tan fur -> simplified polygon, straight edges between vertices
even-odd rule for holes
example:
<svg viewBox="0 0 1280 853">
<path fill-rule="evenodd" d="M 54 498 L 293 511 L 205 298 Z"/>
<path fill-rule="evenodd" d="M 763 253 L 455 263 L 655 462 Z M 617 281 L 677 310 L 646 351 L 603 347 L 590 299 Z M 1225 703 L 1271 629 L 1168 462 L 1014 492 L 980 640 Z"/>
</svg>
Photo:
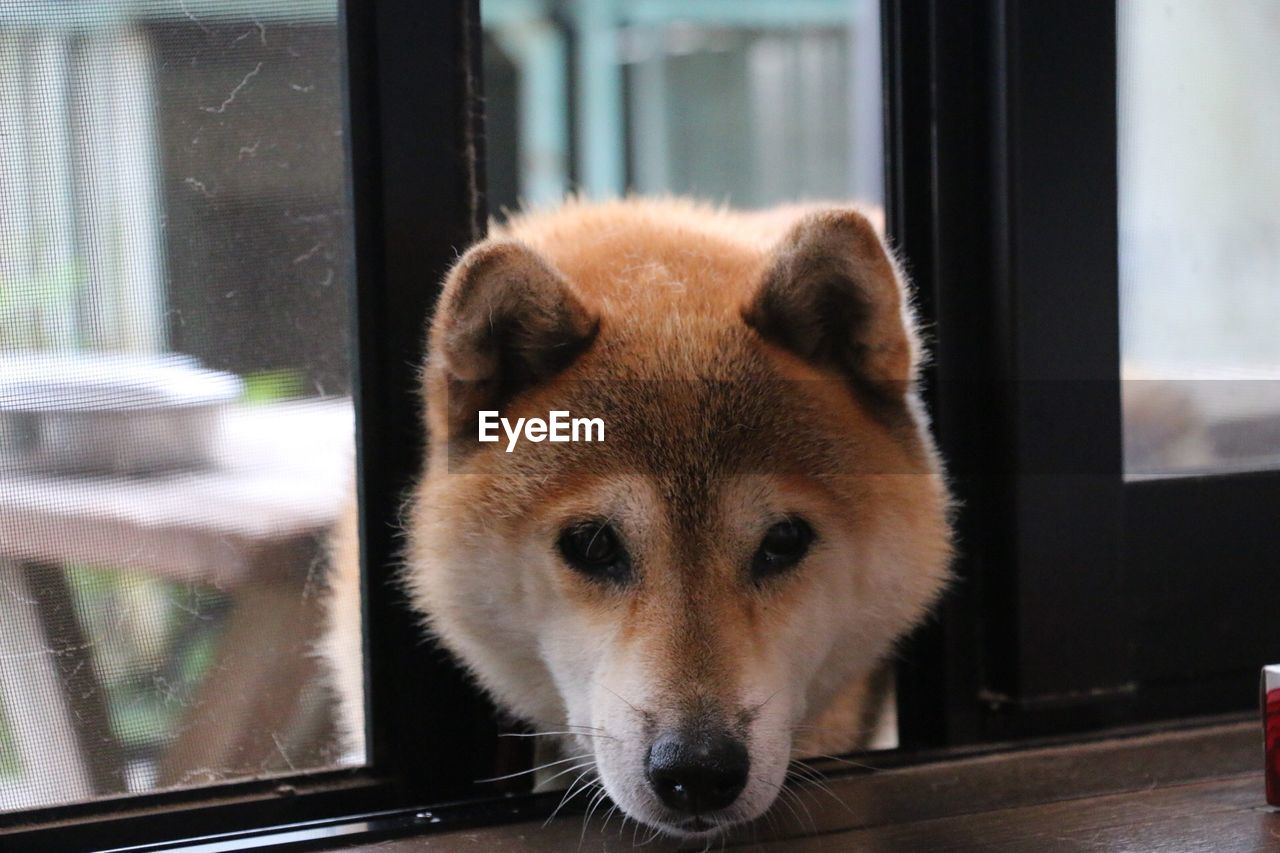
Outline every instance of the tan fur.
<svg viewBox="0 0 1280 853">
<path fill-rule="evenodd" d="M 321 638 L 319 653 L 328 667 L 330 684 L 337 700 L 337 725 L 344 739 L 346 751 L 356 762 L 363 762 L 365 749 L 364 712 L 363 617 L 360 580 L 359 528 L 354 481 L 347 491 L 353 496 L 345 505 L 343 512 L 331 535 L 329 545 L 330 569 L 328 599 L 326 603 L 327 624 Z"/>
<path fill-rule="evenodd" d="M 900 275 L 871 222 L 851 210 L 790 209 L 743 215 L 678 200 L 577 203 L 516 218 L 462 258 L 448 280 L 433 325 L 423 391 L 431 451 L 407 518 L 406 587 L 432 630 L 506 710 L 548 732 L 588 726 L 609 738 L 569 737 L 569 749 L 592 752 L 609 794 L 635 819 L 681 833 L 645 790 L 640 754 L 655 732 L 704 718 L 731 726 L 750 742 L 755 778 L 724 822 L 752 819 L 772 803 L 799 735 L 828 752 L 863 742 L 866 681 L 901 634 L 920 619 L 944 585 L 950 550 L 946 488 L 912 385 L 920 353 Z M 512 418 L 563 409 L 606 421 L 603 444 L 523 443 L 511 454 L 476 441 L 475 410 L 488 404 Z M 601 585 L 564 566 L 555 549 L 558 531 L 581 518 L 609 518 L 634 556 L 636 580 L 624 590 Z M 791 513 L 810 520 L 818 537 L 799 567 L 766 583 L 753 583 L 746 568 L 768 524 Z M 842 730 L 811 733 L 818 723 L 838 723 Z"/>
</svg>

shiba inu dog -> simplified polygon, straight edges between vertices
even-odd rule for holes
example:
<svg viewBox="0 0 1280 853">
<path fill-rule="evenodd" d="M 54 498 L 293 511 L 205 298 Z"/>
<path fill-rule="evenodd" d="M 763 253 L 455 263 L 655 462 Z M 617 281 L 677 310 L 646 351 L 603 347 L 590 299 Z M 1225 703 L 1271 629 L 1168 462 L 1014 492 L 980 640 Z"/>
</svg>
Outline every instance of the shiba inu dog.
<svg viewBox="0 0 1280 853">
<path fill-rule="evenodd" d="M 542 731 L 560 733 L 564 755 L 582 756 L 583 770 L 630 818 L 678 837 L 700 838 L 761 815 L 775 802 L 793 755 L 847 751 L 862 739 L 867 680 L 903 633 L 921 620 L 945 584 L 950 553 L 947 488 L 914 386 L 921 354 L 904 279 L 873 224 L 855 209 L 795 207 L 748 215 L 675 200 L 628 200 L 521 214 L 464 254 L 448 275 L 431 327 L 422 387 L 430 452 L 406 518 L 405 586 L 429 631 L 461 660 L 502 707 Z M 480 442 L 482 411 L 515 420 L 562 412 L 603 421 L 600 442 Z M 353 558 L 341 547 L 329 652 L 346 695 L 359 697 Z M 356 731 L 358 699 L 345 705 Z"/>
</svg>

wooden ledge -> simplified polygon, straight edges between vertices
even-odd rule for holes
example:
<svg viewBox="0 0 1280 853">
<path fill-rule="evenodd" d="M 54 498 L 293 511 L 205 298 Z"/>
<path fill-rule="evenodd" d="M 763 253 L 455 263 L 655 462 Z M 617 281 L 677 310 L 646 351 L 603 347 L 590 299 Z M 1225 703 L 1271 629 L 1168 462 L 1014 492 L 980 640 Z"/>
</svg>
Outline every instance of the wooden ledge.
<svg viewBox="0 0 1280 853">
<path fill-rule="evenodd" d="M 1280 815 L 1263 804 L 1260 724 L 1247 721 L 1047 747 L 1015 749 L 880 770 L 864 770 L 827 762 L 827 790 L 797 788 L 805 807 L 776 807 L 774 816 L 726 841 L 729 849 L 777 851 L 1075 850 L 1280 850 Z M 561 817 L 546 827 L 533 823 L 427 835 L 376 844 L 379 853 L 483 850 L 498 853 L 575 850 L 628 851 L 648 834 L 629 823 L 621 831 L 616 814 L 606 828 L 602 808 L 584 829 L 582 814 Z M 681 849 L 653 841 L 645 850 Z M 349 850 L 376 849 L 354 845 Z"/>
</svg>

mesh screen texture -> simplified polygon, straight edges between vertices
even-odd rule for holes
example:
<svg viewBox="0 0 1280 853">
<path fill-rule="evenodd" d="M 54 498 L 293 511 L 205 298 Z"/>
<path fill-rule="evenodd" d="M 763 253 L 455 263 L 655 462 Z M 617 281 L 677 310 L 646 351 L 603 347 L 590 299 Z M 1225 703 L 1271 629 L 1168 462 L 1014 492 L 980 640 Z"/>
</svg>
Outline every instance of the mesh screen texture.
<svg viewBox="0 0 1280 853">
<path fill-rule="evenodd" d="M 90 3 L 21 0 L 0 7 L 0 812 L 141 792 L 327 769 L 364 760 L 336 731 L 326 669 L 317 649 L 323 630 L 329 532 L 347 500 L 354 441 L 347 308 L 354 269 L 344 145 L 342 43 L 336 0 L 112 0 Z"/>
</svg>

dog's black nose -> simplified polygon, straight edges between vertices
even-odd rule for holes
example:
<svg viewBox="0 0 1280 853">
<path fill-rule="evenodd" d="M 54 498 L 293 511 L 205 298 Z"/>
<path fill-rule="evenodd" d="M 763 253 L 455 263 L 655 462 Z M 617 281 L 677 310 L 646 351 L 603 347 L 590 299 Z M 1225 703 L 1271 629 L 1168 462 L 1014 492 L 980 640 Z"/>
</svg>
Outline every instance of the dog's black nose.
<svg viewBox="0 0 1280 853">
<path fill-rule="evenodd" d="M 748 751 L 742 742 L 724 733 L 687 735 L 669 733 L 659 737 L 651 746 L 646 761 L 646 774 L 653 789 L 663 803 L 679 812 L 696 815 L 724 808 L 733 803 L 746 785 L 750 763 Z"/>
</svg>

